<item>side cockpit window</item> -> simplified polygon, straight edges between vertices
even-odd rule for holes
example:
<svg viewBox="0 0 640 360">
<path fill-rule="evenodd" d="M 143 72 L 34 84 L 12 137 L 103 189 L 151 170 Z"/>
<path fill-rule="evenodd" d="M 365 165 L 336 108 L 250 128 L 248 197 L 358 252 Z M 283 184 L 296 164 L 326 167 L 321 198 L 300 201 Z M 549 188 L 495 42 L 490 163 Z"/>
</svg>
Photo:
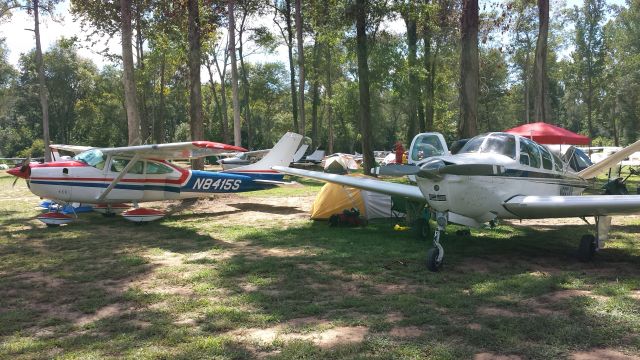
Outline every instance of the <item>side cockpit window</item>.
<svg viewBox="0 0 640 360">
<path fill-rule="evenodd" d="M 168 174 L 173 172 L 173 171 L 170 167 L 163 164 L 150 161 L 147 161 L 146 170 L 146 174 Z"/>
<path fill-rule="evenodd" d="M 126 167 L 130 160 L 128 159 L 114 158 L 111 162 L 111 168 L 110 168 L 112 172 L 119 172 L 123 171 L 125 167 Z M 144 174 L 144 161 L 137 161 L 128 171 L 129 174 Z"/>
<path fill-rule="evenodd" d="M 103 169 L 105 165 L 106 157 L 101 151 L 97 149 L 92 149 L 94 150 L 89 150 L 76 155 L 73 159 L 84 163 L 90 166 L 94 167 L 98 169 Z"/>
</svg>

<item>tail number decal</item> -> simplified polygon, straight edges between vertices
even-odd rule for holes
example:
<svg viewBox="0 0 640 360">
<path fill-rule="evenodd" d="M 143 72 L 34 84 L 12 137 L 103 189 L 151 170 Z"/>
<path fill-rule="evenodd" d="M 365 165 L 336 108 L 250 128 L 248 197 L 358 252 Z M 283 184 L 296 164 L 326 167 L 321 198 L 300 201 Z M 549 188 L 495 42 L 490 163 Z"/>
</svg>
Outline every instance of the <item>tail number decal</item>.
<svg viewBox="0 0 640 360">
<path fill-rule="evenodd" d="M 214 179 L 210 179 L 198 178 L 194 184 L 193 189 L 198 190 L 227 190 L 225 191 L 234 190 L 238 190 L 241 185 L 242 181 L 235 179 L 218 179 L 214 181 Z"/>
</svg>

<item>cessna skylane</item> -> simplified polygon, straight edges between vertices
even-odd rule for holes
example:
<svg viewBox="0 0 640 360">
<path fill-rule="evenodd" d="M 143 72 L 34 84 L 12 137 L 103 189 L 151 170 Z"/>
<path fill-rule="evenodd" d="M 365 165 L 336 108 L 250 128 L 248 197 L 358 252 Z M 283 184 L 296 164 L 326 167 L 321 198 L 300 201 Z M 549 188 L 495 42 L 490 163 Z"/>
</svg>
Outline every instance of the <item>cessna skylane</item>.
<svg viewBox="0 0 640 360">
<path fill-rule="evenodd" d="M 271 169 L 272 165 L 289 165 L 303 138 L 300 134 L 286 133 L 268 154 L 256 163 L 228 171 L 215 172 L 184 169 L 167 160 L 200 158 L 232 151 L 246 151 L 241 147 L 206 141 L 201 141 L 108 148 L 95 148 L 60 145 L 53 145 L 54 151 L 65 150 L 77 153 L 72 159 L 61 158 L 49 163 L 30 163 L 28 159 L 22 165 L 7 171 L 11 175 L 25 179 L 32 193 L 61 205 L 72 203 L 97 204 L 95 208 L 111 215 L 131 207 L 127 203 L 132 203 L 134 208 L 123 213 L 124 218 L 136 222 L 153 221 L 164 216 L 163 212 L 151 209 L 139 208 L 138 203 L 146 202 L 206 197 L 214 193 L 227 193 L 259 190 L 283 184 L 283 175 Z M 50 227 L 71 222 L 74 218 L 55 210 L 37 217 Z"/>
<path fill-rule="evenodd" d="M 428 250 L 426 263 L 429 270 L 438 271 L 443 263 L 444 253 L 440 238 L 449 222 L 470 227 L 479 227 L 486 223 L 493 224 L 499 219 L 525 219 L 579 217 L 586 221 L 586 217 L 595 217 L 596 236 L 589 234 L 581 238 L 578 255 L 580 260 L 587 261 L 602 247 L 607 239 L 612 215 L 640 213 L 640 195 L 581 195 L 595 176 L 640 149 L 640 140 L 608 158 L 577 173 L 572 171 L 567 164 L 546 148 L 525 137 L 506 133 L 495 132 L 477 136 L 469 140 L 457 154 L 449 155 L 445 145 L 435 156 L 427 157 L 412 165 L 394 165 L 373 169 L 384 175 L 416 175 L 417 186 L 392 183 L 380 180 L 357 178 L 278 166 L 272 168 L 286 174 L 301 176 L 406 198 L 426 205 L 435 216 L 437 225 L 433 239 L 434 247 Z"/>
</svg>

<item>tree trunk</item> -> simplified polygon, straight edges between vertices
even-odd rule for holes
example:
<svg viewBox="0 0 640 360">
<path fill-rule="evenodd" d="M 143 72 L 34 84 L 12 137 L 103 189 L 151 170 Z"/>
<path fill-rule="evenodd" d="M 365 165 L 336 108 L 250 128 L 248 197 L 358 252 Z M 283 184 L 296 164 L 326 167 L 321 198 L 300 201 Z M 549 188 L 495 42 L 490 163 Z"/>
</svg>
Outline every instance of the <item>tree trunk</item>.
<svg viewBox="0 0 640 360">
<path fill-rule="evenodd" d="M 305 135 L 305 115 L 304 98 L 305 76 L 304 54 L 303 31 L 302 9 L 301 4 L 301 0 L 295 0 L 296 13 L 295 18 L 296 33 L 298 54 L 297 55 L 298 60 L 299 80 L 298 103 L 299 115 L 298 119 L 299 125 L 299 132 L 301 135 Z"/>
<path fill-rule="evenodd" d="M 132 44 L 131 6 L 131 0 L 120 0 L 121 14 L 122 49 L 123 65 L 123 81 L 125 97 L 125 102 L 128 125 L 128 145 L 137 145 L 141 144 L 140 129 L 140 118 L 137 106 L 136 95 L 136 87 L 134 75 Z"/>
<path fill-rule="evenodd" d="M 529 108 L 530 100 L 529 77 L 528 69 L 529 65 L 529 53 L 528 48 L 525 57 L 525 65 L 523 71 L 524 103 L 524 107 L 525 123 L 530 123 L 530 113 Z"/>
<path fill-rule="evenodd" d="M 425 127 L 425 131 L 433 131 L 435 101 L 435 79 L 438 49 L 437 41 L 434 45 L 432 50 L 432 43 L 433 39 L 426 24 L 423 28 L 424 54 L 424 67 L 427 74 L 425 90 L 426 96 Z"/>
<path fill-rule="evenodd" d="M 44 154 L 45 162 L 50 162 L 51 160 L 49 128 L 48 94 L 48 92 L 45 81 L 43 59 L 40 39 L 39 22 L 39 0 L 33 0 L 34 22 L 34 30 L 36 42 L 36 62 L 38 74 L 39 90 L 39 94 L 42 112 L 43 130 Z"/>
<path fill-rule="evenodd" d="M 460 98 L 461 114 L 459 129 L 459 134 L 461 138 L 467 138 L 475 136 L 478 132 L 477 125 L 479 82 L 479 66 L 478 43 L 479 15 L 478 0 L 463 0 L 463 6 L 461 20 L 461 65 Z"/>
<path fill-rule="evenodd" d="M 234 117 L 234 146 L 242 146 L 241 141 L 241 131 L 240 112 L 238 94 L 238 75 L 236 58 L 235 37 L 235 17 L 234 10 L 235 0 L 230 0 L 228 3 L 228 9 L 229 27 L 228 31 L 229 35 L 229 52 L 231 59 L 232 81 L 232 97 Z"/>
<path fill-rule="evenodd" d="M 298 119 L 298 112 L 297 93 L 295 75 L 295 65 L 293 57 L 293 30 L 291 18 L 291 0 L 285 0 L 285 17 L 287 33 L 287 39 L 288 55 L 290 75 L 291 101 L 292 105 L 293 125 L 296 132 L 299 128 Z"/>
<path fill-rule="evenodd" d="M 158 143 L 163 143 L 166 141 L 165 124 L 165 99 L 164 95 L 165 79 L 166 55 L 163 50 L 161 61 L 160 72 L 160 91 L 159 108 L 155 126 L 154 125 L 155 135 L 155 141 Z"/>
<path fill-rule="evenodd" d="M 411 139 L 417 134 L 417 129 L 422 128 L 422 126 L 418 126 L 417 107 L 419 96 L 419 80 L 416 73 L 417 67 L 417 26 L 415 16 L 413 9 L 409 9 L 406 14 L 403 15 L 407 30 L 408 59 L 408 84 L 407 88 L 408 92 L 408 114 L 407 139 Z"/>
<path fill-rule="evenodd" d="M 199 16 L 199 7 L 198 0 L 188 0 L 188 32 L 189 52 L 188 56 L 190 79 L 190 113 L 191 139 L 194 141 L 204 140 L 202 106 L 201 85 L 200 73 L 201 63 L 200 27 Z M 204 158 L 192 159 L 192 169 L 200 170 L 204 170 Z"/>
<path fill-rule="evenodd" d="M 366 26 L 366 0 L 356 0 L 356 31 L 358 70 L 359 100 L 359 112 L 362 142 L 363 166 L 365 174 L 370 174 L 371 169 L 375 166 L 372 148 L 371 144 L 372 136 L 370 113 L 369 73 L 368 62 Z"/>
<path fill-rule="evenodd" d="M 239 43 L 238 52 L 241 68 L 243 87 L 243 100 L 245 113 L 245 117 L 244 117 L 247 128 L 247 140 L 248 148 L 251 149 L 253 148 L 254 132 L 251 116 L 250 107 L 250 91 L 248 77 L 247 73 L 247 69 L 244 62 L 243 51 L 243 39 L 244 25 L 247 15 L 245 11 L 242 18 L 239 35 L 238 33 Z"/>
<path fill-rule="evenodd" d="M 149 110 L 147 106 L 147 92 L 148 86 L 145 75 L 142 75 L 142 91 L 140 95 L 140 102 L 139 104 L 142 109 L 142 112 L 140 116 L 141 139 L 143 143 L 149 139 L 150 135 L 150 131 Z M 136 9 L 136 18 L 135 22 L 136 26 L 136 49 L 138 57 L 137 58 L 137 65 L 140 72 L 139 74 L 144 74 L 144 56 L 143 41 L 141 26 L 141 21 L 140 4 L 137 4 Z"/>
<path fill-rule="evenodd" d="M 534 69 L 535 73 L 536 95 L 535 94 L 534 112 L 536 121 L 548 122 L 549 118 L 548 99 L 547 55 L 547 44 L 549 25 L 549 0 L 538 0 L 539 16 L 539 30 L 536 48 Z"/>
<path fill-rule="evenodd" d="M 332 74 L 331 70 L 332 64 L 332 53 L 331 46 L 327 44 L 326 49 L 326 90 L 327 102 L 326 100 L 327 108 L 327 116 L 328 124 L 327 122 L 328 132 L 328 153 L 333 155 L 334 151 L 333 147 L 334 145 L 334 133 L 333 124 L 332 89 Z"/>
<path fill-rule="evenodd" d="M 220 119 L 221 123 L 223 122 L 222 109 L 220 102 L 218 98 L 217 91 L 213 77 L 213 73 L 211 67 L 211 63 L 209 58 L 205 56 L 206 66 L 209 76 L 209 82 L 211 90 L 215 105 L 215 111 Z M 223 81 L 222 77 L 220 81 Z M 224 133 L 225 128 L 222 132 Z M 212 123 L 213 125 L 213 120 Z M 224 139 L 224 134 L 223 137 Z"/>
<path fill-rule="evenodd" d="M 214 51 L 214 59 L 221 83 L 221 102 L 222 122 L 223 142 L 227 145 L 230 141 L 227 108 L 226 87 L 226 83 L 225 78 L 227 62 L 227 57 L 229 53 L 227 48 L 225 51 L 223 69 L 221 70 L 218 62 L 216 53 Z"/>
<path fill-rule="evenodd" d="M 312 148 L 319 147 L 319 137 L 318 114 L 318 110 L 320 99 L 320 90 L 319 92 L 320 84 L 320 68 L 320 58 L 322 46 L 319 42 L 319 37 L 316 32 L 316 39 L 313 50 L 313 67 L 314 69 L 313 74 L 312 97 L 312 127 L 311 134 L 312 144 Z"/>
</svg>

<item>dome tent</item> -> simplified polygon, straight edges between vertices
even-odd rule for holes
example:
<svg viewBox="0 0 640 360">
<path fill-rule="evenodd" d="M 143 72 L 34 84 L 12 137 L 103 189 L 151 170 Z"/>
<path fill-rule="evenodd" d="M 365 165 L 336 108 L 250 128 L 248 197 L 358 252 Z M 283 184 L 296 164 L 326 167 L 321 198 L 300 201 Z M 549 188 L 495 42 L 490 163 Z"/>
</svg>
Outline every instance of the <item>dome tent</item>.
<svg viewBox="0 0 640 360">
<path fill-rule="evenodd" d="M 390 196 L 378 193 L 352 188 L 337 184 L 327 183 L 321 189 L 315 199 L 310 212 L 312 220 L 328 220 L 332 215 L 341 213 L 346 209 L 357 208 L 360 212 L 361 216 L 366 219 L 384 218 L 388 218 L 392 217 L 391 207 L 392 203 Z M 348 175 L 351 176 L 365 176 L 360 174 Z"/>
</svg>

